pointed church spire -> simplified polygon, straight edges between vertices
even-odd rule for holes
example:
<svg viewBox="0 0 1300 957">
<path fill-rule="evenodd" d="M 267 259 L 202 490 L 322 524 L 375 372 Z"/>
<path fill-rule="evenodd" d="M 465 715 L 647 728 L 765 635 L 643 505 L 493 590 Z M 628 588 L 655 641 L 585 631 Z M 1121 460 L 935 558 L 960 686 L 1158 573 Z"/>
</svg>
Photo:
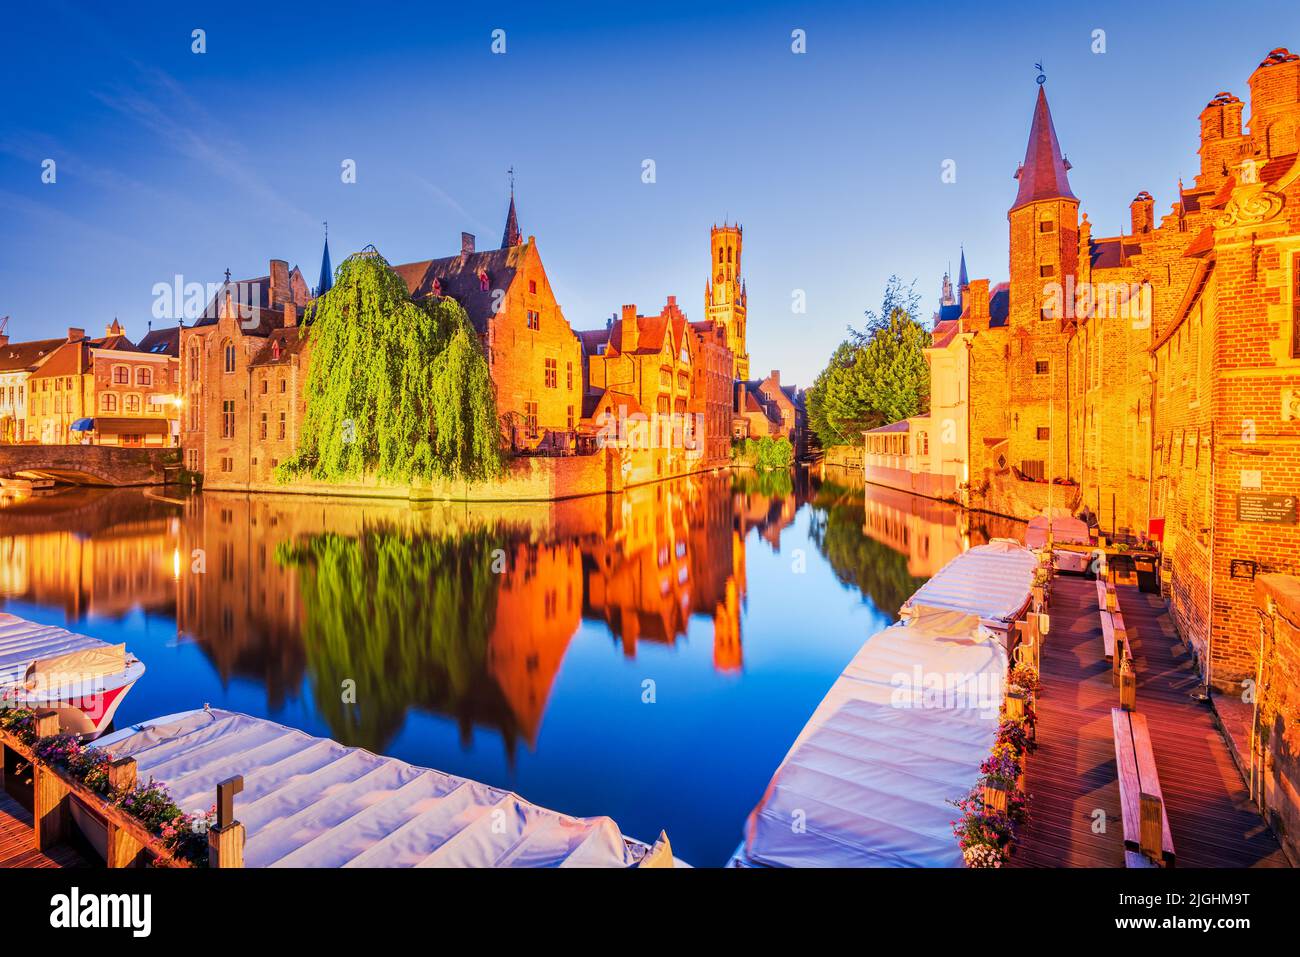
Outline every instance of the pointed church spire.
<svg viewBox="0 0 1300 957">
<path fill-rule="evenodd" d="M 958 283 L 958 290 L 966 288 L 969 284 L 966 261 L 964 254 L 964 244 L 961 249 Z"/>
<path fill-rule="evenodd" d="M 328 243 L 328 223 L 324 222 L 325 234 L 321 271 L 316 292 L 316 296 L 325 295 L 332 287 L 332 271 Z"/>
<path fill-rule="evenodd" d="M 1070 189 L 1067 174 L 1070 165 L 1062 155 L 1042 83 L 1040 83 L 1024 162 L 1015 174 L 1019 187 L 1013 210 L 1029 203 L 1049 199 L 1076 199 Z"/>
<path fill-rule="evenodd" d="M 516 211 L 514 195 L 514 172 L 512 166 L 509 171 L 510 181 L 510 202 L 501 248 L 505 249 L 522 244 L 522 239 Z"/>
</svg>

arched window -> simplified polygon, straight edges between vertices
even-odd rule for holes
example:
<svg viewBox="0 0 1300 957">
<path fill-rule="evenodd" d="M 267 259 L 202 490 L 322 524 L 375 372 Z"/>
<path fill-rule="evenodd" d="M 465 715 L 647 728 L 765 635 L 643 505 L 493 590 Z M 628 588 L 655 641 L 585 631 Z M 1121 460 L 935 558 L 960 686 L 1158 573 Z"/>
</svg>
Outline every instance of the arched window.
<svg viewBox="0 0 1300 957">
<path fill-rule="evenodd" d="M 231 341 L 227 340 L 224 345 L 224 372 L 231 373 L 235 372 L 236 356 L 236 349 L 235 344 Z"/>
<path fill-rule="evenodd" d="M 724 261 L 724 249 L 721 247 L 719 247 L 718 258 L 719 263 L 722 264 Z"/>
<path fill-rule="evenodd" d="M 117 396 L 112 393 L 104 393 L 100 399 L 100 405 L 101 411 L 108 412 L 112 412 L 117 410 Z"/>
<path fill-rule="evenodd" d="M 112 380 L 114 384 L 130 384 L 130 368 L 124 365 L 117 365 L 113 367 Z"/>
<path fill-rule="evenodd" d="M 136 370 L 136 385 L 148 387 L 152 385 L 152 370 L 146 367 L 141 367 Z"/>
<path fill-rule="evenodd" d="M 138 412 L 140 409 L 140 395 L 132 393 L 125 396 L 125 411 L 130 412 Z"/>
<path fill-rule="evenodd" d="M 191 382 L 198 381 L 200 374 L 200 349 L 198 343 L 192 343 L 189 350 L 189 378 Z"/>
</svg>

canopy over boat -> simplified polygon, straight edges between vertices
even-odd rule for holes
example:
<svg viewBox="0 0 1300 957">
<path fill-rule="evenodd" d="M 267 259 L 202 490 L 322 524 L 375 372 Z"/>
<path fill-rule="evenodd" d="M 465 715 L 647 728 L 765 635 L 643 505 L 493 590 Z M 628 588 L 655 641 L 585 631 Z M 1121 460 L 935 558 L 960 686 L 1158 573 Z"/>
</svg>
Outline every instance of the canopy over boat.
<svg viewBox="0 0 1300 957">
<path fill-rule="evenodd" d="M 1027 606 L 1030 598 L 1033 572 L 1039 560 L 1028 548 L 1008 539 L 995 539 L 990 543 L 972 548 L 956 557 L 917 590 L 903 607 L 904 614 L 910 614 L 918 606 L 950 609 L 976 615 L 988 622 L 1009 623 L 1017 619 Z"/>
<path fill-rule="evenodd" d="M 429 867 L 624 867 L 643 863 L 651 848 L 623 837 L 610 817 L 575 818 L 534 805 L 507 791 L 308 735 L 280 724 L 234 712 L 204 709 L 166 717 L 106 736 L 98 744 L 116 757 L 134 757 L 139 779 L 165 782 L 178 805 L 188 813 L 206 811 L 213 803 L 218 783 L 242 774 L 245 788 L 235 799 L 234 814 L 247 831 L 243 858 L 248 867 Z"/>
<path fill-rule="evenodd" d="M 980 766 L 995 743 L 1007 658 L 1000 638 L 981 626 L 977 616 L 922 607 L 911 621 L 891 626 L 869 638 L 826 695 L 788 753 L 747 822 L 745 840 L 733 863 L 743 866 L 962 866 L 962 854 L 951 827 L 954 811 L 948 801 L 966 796 L 979 778 Z"/>
<path fill-rule="evenodd" d="M 1075 517 L 1056 515 L 1050 519 L 1045 515 L 1039 515 L 1029 521 L 1025 534 L 1025 545 L 1029 548 L 1041 548 L 1046 545 L 1049 520 L 1054 544 L 1063 544 L 1086 545 L 1090 543 L 1090 537 L 1088 525 Z"/>
</svg>

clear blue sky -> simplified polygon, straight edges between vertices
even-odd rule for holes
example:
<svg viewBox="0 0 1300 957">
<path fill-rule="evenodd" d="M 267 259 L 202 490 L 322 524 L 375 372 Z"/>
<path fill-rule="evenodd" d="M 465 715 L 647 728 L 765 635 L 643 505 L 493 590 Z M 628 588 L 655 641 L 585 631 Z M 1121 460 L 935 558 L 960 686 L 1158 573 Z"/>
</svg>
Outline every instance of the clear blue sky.
<svg viewBox="0 0 1300 957">
<path fill-rule="evenodd" d="M 1133 4 L 881 5 L 629 4 L 623 9 L 462 4 L 333 4 L 305 4 L 114 4 L 9 5 L 0 37 L 0 308 L 14 340 L 61 334 L 71 324 L 97 331 L 117 315 L 135 338 L 145 332 L 156 282 L 259 276 L 272 256 L 299 264 L 313 285 L 319 270 L 322 220 L 329 220 L 334 261 L 370 242 L 394 263 L 455 254 L 462 229 L 499 244 L 507 201 L 506 168 L 514 165 L 524 234 L 534 234 L 563 309 L 575 328 L 595 327 L 627 301 L 651 312 L 673 293 L 692 318 L 701 318 L 710 225 L 727 217 L 745 225 L 752 366 L 807 385 L 849 325 L 878 300 L 889 274 L 918 279 L 926 317 L 935 305 L 941 275 L 964 241 L 972 277 L 1006 277 L 1006 219 L 1035 94 L 1033 63 L 1043 59 L 1059 138 L 1074 167 L 1070 180 L 1099 234 L 1117 232 L 1137 191 L 1147 188 L 1167 211 L 1177 178 L 1196 172 L 1197 113 L 1219 89 L 1245 96 L 1247 75 L 1272 47 L 1300 45 L 1295 3 L 1184 3 L 1165 13 Z M 790 53 L 790 32 L 807 30 L 807 54 Z M 41 184 L 41 162 L 57 160 L 57 183 Z M 489 50 L 494 28 L 506 29 L 506 55 Z M 190 52 L 194 28 L 206 29 L 207 53 Z M 339 179 L 345 158 L 357 161 L 357 184 Z M 1106 53 L 1091 53 L 1093 29 L 1106 30 Z M 957 162 L 956 184 L 939 179 L 944 159 Z M 641 183 L 641 163 L 656 161 L 657 183 Z M 807 314 L 790 311 L 795 289 L 806 290 Z"/>
</svg>

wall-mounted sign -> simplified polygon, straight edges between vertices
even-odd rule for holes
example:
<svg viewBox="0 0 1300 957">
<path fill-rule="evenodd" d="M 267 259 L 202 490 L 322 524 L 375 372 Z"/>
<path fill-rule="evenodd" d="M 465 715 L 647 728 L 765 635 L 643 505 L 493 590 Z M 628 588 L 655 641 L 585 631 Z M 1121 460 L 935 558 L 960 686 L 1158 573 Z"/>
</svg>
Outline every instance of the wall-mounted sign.
<svg viewBox="0 0 1300 957">
<path fill-rule="evenodd" d="M 1242 492 L 1237 495 L 1237 518 L 1240 522 L 1297 525 L 1297 495 L 1254 492 Z"/>
<path fill-rule="evenodd" d="M 1258 491 L 1262 489 L 1262 470 L 1242 470 L 1240 474 L 1240 489 L 1244 491 Z"/>
</svg>

